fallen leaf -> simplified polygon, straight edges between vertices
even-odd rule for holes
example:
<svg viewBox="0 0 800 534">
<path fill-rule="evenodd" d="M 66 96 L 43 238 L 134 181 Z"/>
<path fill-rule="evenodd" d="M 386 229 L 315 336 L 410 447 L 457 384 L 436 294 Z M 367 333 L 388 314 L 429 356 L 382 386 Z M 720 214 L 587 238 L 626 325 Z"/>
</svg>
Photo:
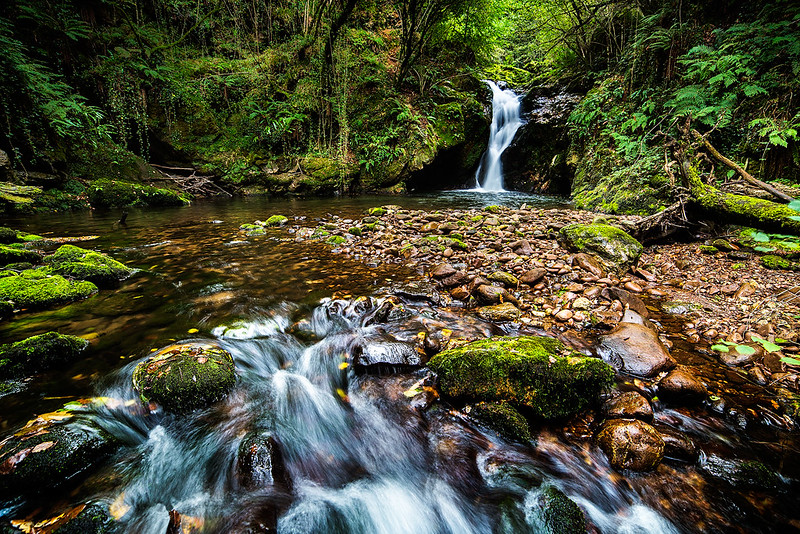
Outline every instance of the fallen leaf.
<svg viewBox="0 0 800 534">
<path fill-rule="evenodd" d="M 109 506 L 109 513 L 114 520 L 118 520 L 125 516 L 131 508 L 131 506 L 125 503 L 125 492 L 121 492 Z"/>
<path fill-rule="evenodd" d="M 12 473 L 18 464 L 22 461 L 32 452 L 33 448 L 27 448 L 19 451 L 15 454 L 6 459 L 0 466 L 0 475 L 6 475 Z"/>
<path fill-rule="evenodd" d="M 46 441 L 41 443 L 40 443 L 34 447 L 33 446 L 32 452 L 35 453 L 41 452 L 46 450 L 54 446 L 58 442 L 52 441 Z"/>
</svg>

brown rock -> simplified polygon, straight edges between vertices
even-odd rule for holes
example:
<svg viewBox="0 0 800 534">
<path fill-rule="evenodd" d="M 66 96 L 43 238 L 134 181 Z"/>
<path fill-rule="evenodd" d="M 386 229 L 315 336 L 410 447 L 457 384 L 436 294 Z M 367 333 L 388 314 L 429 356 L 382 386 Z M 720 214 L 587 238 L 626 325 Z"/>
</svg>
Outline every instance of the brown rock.
<svg viewBox="0 0 800 534">
<path fill-rule="evenodd" d="M 627 308 L 634 311 L 646 319 L 650 315 L 643 301 L 639 297 L 624 289 L 616 288 L 610 287 L 612 288 L 604 288 L 601 292 L 601 296 L 609 300 L 617 300 L 623 304 Z"/>
<path fill-rule="evenodd" d="M 436 266 L 431 272 L 431 276 L 437 279 L 441 279 L 446 278 L 456 273 L 456 269 L 449 264 L 443 263 Z"/>
<path fill-rule="evenodd" d="M 606 277 L 606 272 L 599 260 L 589 254 L 583 253 L 577 253 L 572 258 L 572 264 L 600 278 Z"/>
<path fill-rule="evenodd" d="M 455 299 L 465 301 L 469 299 L 470 294 L 468 290 L 462 286 L 453 288 L 450 292 L 450 296 Z"/>
<path fill-rule="evenodd" d="M 644 290 L 643 289 L 640 285 L 635 282 L 631 281 L 629 281 L 625 283 L 623 287 L 628 291 L 635 293 L 640 293 Z"/>
<path fill-rule="evenodd" d="M 555 317 L 558 321 L 565 322 L 573 318 L 574 314 L 574 312 L 568 309 L 565 309 L 560 311 L 555 314 Z"/>
<path fill-rule="evenodd" d="M 487 304 L 495 304 L 505 302 L 510 302 L 518 305 L 518 300 L 505 289 L 496 286 L 486 285 L 481 285 L 476 290 L 478 299 Z"/>
<path fill-rule="evenodd" d="M 697 459 L 698 453 L 696 446 L 690 438 L 681 432 L 673 429 L 664 425 L 656 425 L 655 427 L 663 439 L 665 445 L 664 450 L 664 457 L 671 459 L 691 462 Z"/>
<path fill-rule="evenodd" d="M 642 421 L 633 419 L 614 419 L 606 422 L 601 429 L 596 438 L 598 444 L 608 458 L 612 466 L 616 469 L 629 469 L 637 471 L 644 471 L 653 469 L 659 464 L 663 457 L 665 444 L 660 434 L 650 425 Z"/>
<path fill-rule="evenodd" d="M 636 376 L 651 377 L 661 372 L 675 367 L 675 362 L 669 354 L 655 332 L 643 325 L 631 323 L 621 323 L 607 335 L 601 336 L 598 351 L 605 360 L 619 370 Z"/>
<path fill-rule="evenodd" d="M 448 277 L 440 281 L 441 285 L 446 288 L 449 288 L 461 285 L 468 281 L 468 275 L 462 271 L 458 271 Z"/>
<path fill-rule="evenodd" d="M 456 223 L 452 222 L 446 222 L 439 225 L 438 230 L 444 234 L 448 234 L 459 229 L 459 227 Z"/>
<path fill-rule="evenodd" d="M 705 385 L 697 379 L 694 375 L 684 368 L 676 368 L 668 373 L 658 384 L 658 391 L 660 397 L 672 403 L 685 403 L 690 404 L 702 401 L 708 396 L 708 391 Z"/>
<path fill-rule="evenodd" d="M 514 252 L 519 255 L 529 256 L 533 253 L 533 249 L 528 241 L 524 239 L 521 239 L 510 244 L 509 246 L 512 250 Z"/>
<path fill-rule="evenodd" d="M 739 299 L 749 297 L 753 295 L 756 291 L 755 286 L 748 282 L 744 282 L 739 288 L 734 295 L 734 299 Z"/>
<path fill-rule="evenodd" d="M 728 352 L 719 352 L 720 361 L 729 366 L 740 366 L 749 364 L 755 361 L 764 355 L 764 351 L 762 347 L 755 343 L 751 343 L 742 345 L 752 348 L 754 352 L 751 352 L 744 349 L 741 353 L 737 346 L 728 346 Z"/>
<path fill-rule="evenodd" d="M 485 320 L 496 322 L 504 322 L 515 321 L 519 319 L 521 315 L 520 310 L 515 305 L 510 302 L 505 302 L 500 304 L 478 308 L 476 311 L 478 316 Z"/>
<path fill-rule="evenodd" d="M 624 392 L 606 401 L 603 406 L 603 410 L 606 417 L 610 419 L 625 418 L 639 419 L 650 423 L 653 419 L 653 410 L 648 400 L 643 396 L 636 392 L 631 391 Z"/>
<path fill-rule="evenodd" d="M 538 283 L 547 274 L 547 270 L 543 268 L 535 268 L 526 272 L 519 277 L 519 281 L 522 283 L 527 284 L 532 286 Z"/>
</svg>

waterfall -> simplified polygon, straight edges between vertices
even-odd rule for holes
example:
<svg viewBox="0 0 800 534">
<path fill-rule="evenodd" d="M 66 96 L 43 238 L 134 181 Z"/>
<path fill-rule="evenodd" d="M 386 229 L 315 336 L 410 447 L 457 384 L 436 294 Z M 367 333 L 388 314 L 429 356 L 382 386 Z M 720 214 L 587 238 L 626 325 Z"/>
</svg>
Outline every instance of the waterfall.
<svg viewBox="0 0 800 534">
<path fill-rule="evenodd" d="M 482 158 L 481 163 L 476 173 L 476 190 L 485 191 L 504 191 L 501 156 L 504 151 L 511 143 L 517 131 L 522 124 L 520 116 L 520 99 L 511 89 L 501 89 L 495 82 L 487 81 L 493 93 L 492 106 L 493 115 L 488 146 Z"/>
</svg>

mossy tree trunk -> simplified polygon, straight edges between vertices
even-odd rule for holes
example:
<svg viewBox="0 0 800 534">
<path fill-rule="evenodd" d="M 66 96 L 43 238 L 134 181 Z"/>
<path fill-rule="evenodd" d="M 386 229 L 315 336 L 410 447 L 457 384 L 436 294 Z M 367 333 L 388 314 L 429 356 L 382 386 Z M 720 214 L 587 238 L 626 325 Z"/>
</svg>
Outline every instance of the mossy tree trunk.
<svg viewBox="0 0 800 534">
<path fill-rule="evenodd" d="M 683 157 L 681 163 L 681 172 L 686 185 L 690 191 L 692 199 L 702 209 L 719 220 L 744 224 L 766 229 L 772 229 L 796 234 L 800 234 L 800 221 L 789 218 L 800 214 L 786 205 L 752 197 L 727 193 L 703 182 L 696 168 L 689 162 L 688 158 Z"/>
</svg>

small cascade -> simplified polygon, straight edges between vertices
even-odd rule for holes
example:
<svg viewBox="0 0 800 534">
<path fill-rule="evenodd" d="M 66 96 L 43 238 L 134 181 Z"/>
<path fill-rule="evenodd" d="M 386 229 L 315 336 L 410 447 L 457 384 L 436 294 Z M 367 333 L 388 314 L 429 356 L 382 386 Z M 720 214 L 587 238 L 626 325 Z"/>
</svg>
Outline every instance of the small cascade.
<svg viewBox="0 0 800 534">
<path fill-rule="evenodd" d="M 522 124 L 520 116 L 520 99 L 511 89 L 501 89 L 495 82 L 487 81 L 493 93 L 492 105 L 493 115 L 488 146 L 482 158 L 481 163 L 476 173 L 476 190 L 493 192 L 504 191 L 501 155 L 511 143 L 517 131 Z"/>
</svg>

